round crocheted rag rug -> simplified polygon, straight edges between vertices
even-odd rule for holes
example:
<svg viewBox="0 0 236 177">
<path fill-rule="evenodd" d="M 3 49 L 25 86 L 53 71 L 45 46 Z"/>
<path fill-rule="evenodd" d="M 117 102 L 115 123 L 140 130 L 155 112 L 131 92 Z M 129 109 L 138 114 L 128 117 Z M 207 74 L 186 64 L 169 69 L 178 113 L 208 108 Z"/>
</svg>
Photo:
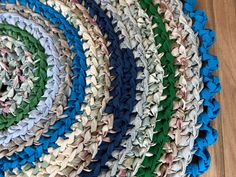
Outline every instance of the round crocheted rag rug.
<svg viewBox="0 0 236 177">
<path fill-rule="evenodd" d="M 0 0 L 0 177 L 137 177 L 196 177 L 204 173 L 210 166 L 210 155 L 207 150 L 207 146 L 214 144 L 217 138 L 217 131 L 211 127 L 211 122 L 219 113 L 219 103 L 213 97 L 221 88 L 218 77 L 212 74 L 218 69 L 218 59 L 208 51 L 215 41 L 215 32 L 205 28 L 208 19 L 204 11 L 195 9 L 196 0 L 38 0 Z"/>
</svg>

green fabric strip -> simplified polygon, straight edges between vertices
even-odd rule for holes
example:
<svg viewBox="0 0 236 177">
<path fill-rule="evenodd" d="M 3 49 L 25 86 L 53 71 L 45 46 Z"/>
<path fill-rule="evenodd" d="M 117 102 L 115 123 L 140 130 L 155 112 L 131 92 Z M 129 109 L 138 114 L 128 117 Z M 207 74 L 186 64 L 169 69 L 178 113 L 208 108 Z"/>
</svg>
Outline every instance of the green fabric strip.
<svg viewBox="0 0 236 177">
<path fill-rule="evenodd" d="M 15 26 L 8 24 L 0 24 L 0 35 L 6 35 L 11 37 L 15 39 L 16 40 L 21 40 L 29 51 L 33 54 L 33 58 L 35 61 L 35 67 L 34 76 L 39 78 L 38 79 L 35 83 L 34 81 L 34 86 L 31 93 L 30 93 L 28 101 L 23 101 L 20 105 L 16 110 L 14 114 L 4 114 L 0 115 L 0 130 L 2 130 L 6 129 L 12 125 L 16 124 L 26 116 L 29 112 L 35 108 L 42 97 L 44 92 L 46 81 L 47 83 L 47 71 L 48 67 L 47 62 L 47 57 L 44 52 L 44 49 L 38 41 L 30 34 L 26 31 L 22 30 L 19 28 Z"/>
<path fill-rule="evenodd" d="M 163 23 L 161 15 L 157 11 L 158 5 L 154 5 L 151 0 L 138 0 L 141 6 L 152 19 L 152 23 L 156 26 L 153 30 L 155 37 L 155 41 L 156 45 L 162 44 L 158 51 L 160 53 L 165 53 L 161 60 L 161 63 L 164 69 L 165 75 L 163 82 L 165 88 L 162 95 L 167 97 L 160 102 L 159 111 L 157 118 L 156 125 L 152 142 L 155 146 L 150 147 L 149 152 L 153 156 L 146 156 L 144 160 L 137 173 L 137 176 L 144 177 L 148 177 L 155 176 L 154 172 L 159 163 L 159 161 L 164 152 L 163 147 L 166 142 L 170 141 L 170 137 L 168 136 L 169 128 L 169 123 L 172 115 L 175 111 L 173 109 L 173 103 L 176 99 L 177 101 L 176 94 L 175 84 L 178 78 L 175 78 L 175 72 L 176 68 L 175 64 L 175 60 L 171 53 L 171 46 L 173 42 L 169 39 L 169 35 L 165 28 L 165 24 Z"/>
</svg>

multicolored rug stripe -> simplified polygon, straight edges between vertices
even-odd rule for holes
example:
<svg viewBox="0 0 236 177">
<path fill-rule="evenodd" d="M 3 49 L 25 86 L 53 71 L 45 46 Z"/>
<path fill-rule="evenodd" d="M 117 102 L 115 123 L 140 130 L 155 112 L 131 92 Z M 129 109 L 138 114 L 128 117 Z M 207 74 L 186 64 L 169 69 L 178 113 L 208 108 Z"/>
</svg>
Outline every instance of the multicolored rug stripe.
<svg viewBox="0 0 236 177">
<path fill-rule="evenodd" d="M 218 62 L 217 57 L 210 54 L 209 50 L 215 39 L 215 33 L 209 29 L 204 29 L 208 18 L 202 10 L 195 10 L 196 0 L 118 0 L 0 0 L 0 177 L 58 177 L 62 176 L 73 177 L 196 177 L 204 173 L 210 167 L 210 155 L 206 148 L 217 140 L 217 131 L 211 127 L 211 122 L 219 112 L 219 104 L 213 97 L 221 88 L 218 77 L 212 74 L 218 69 Z"/>
</svg>

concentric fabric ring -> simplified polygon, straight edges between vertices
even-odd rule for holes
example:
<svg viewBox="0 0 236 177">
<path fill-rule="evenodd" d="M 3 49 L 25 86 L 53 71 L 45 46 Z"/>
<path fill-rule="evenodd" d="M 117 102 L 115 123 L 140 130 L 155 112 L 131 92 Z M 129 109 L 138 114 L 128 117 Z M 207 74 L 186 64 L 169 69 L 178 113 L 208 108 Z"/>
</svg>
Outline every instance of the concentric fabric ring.
<svg viewBox="0 0 236 177">
<path fill-rule="evenodd" d="M 174 58 L 171 52 L 171 45 L 172 43 L 165 28 L 163 21 L 161 17 L 157 12 L 156 8 L 152 2 L 153 1 L 145 0 L 141 0 L 140 4 L 147 12 L 149 16 L 154 16 L 153 20 L 153 24 L 156 24 L 156 29 L 154 29 L 154 33 L 161 34 L 160 42 L 165 44 L 159 49 L 165 52 L 164 58 L 161 60 L 167 78 L 163 81 L 165 89 L 164 88 L 163 96 L 165 96 L 165 99 L 161 101 L 160 109 L 157 118 L 156 126 L 154 130 L 157 133 L 155 133 L 152 141 L 153 145 L 149 150 L 149 153 L 147 153 L 145 158 L 136 175 L 139 176 L 153 176 L 154 172 L 159 160 L 163 152 L 162 148 L 165 142 L 166 142 L 170 139 L 167 134 L 169 129 L 169 124 L 170 118 L 174 111 L 173 108 L 173 103 L 176 99 L 176 90 L 175 85 L 177 78 L 175 78 L 175 71 L 176 67 L 174 64 Z"/>
<path fill-rule="evenodd" d="M 61 3 L 60 6 L 62 9 L 63 5 Z M 58 145 L 60 145 L 60 142 L 57 143 Z M 66 143 L 65 142 L 63 146 L 65 147 L 65 145 Z M 84 33 L 84 31 L 81 31 L 81 33 Z M 103 121 L 106 121 L 106 119 L 103 119 Z M 84 121 L 83 117 L 81 120 Z M 81 29 L 84 30 L 84 27 Z M 86 136 L 90 136 L 86 133 L 87 134 Z M 32 174 L 28 176 L 32 176 Z M 57 6 L 54 6 L 54 7 L 57 7 Z M 105 132 L 103 133 L 104 134 L 104 133 L 107 134 Z M 101 63 L 100 61 L 99 63 Z M 74 126 L 75 128 L 76 126 Z M 102 129 L 104 129 L 104 127 Z M 107 128 L 105 128 L 106 130 Z M 66 151 L 65 149 L 64 151 Z M 52 154 L 54 154 L 53 152 Z M 72 143 L 72 142 L 69 142 Z M 81 144 L 82 142 L 80 143 Z M 52 160 L 51 161 L 52 162 Z M 64 10 L 64 9 L 63 9 Z M 99 85 L 98 85 L 99 86 Z M 85 117 L 86 118 L 86 117 Z M 92 122 L 93 123 L 93 122 Z M 95 122 L 96 123 L 96 122 Z M 87 128 L 86 128 L 87 129 Z M 87 130 L 86 130 L 87 131 Z M 94 135 L 93 135 L 94 136 Z M 75 137 L 76 137 L 76 136 Z M 80 140 L 79 140 L 80 141 Z M 76 147 L 76 146 L 75 146 Z"/>
<path fill-rule="evenodd" d="M 187 165 L 192 157 L 191 151 L 189 149 L 193 148 L 194 139 L 198 136 L 198 131 L 199 125 L 197 125 L 197 118 L 203 110 L 201 107 L 202 103 L 199 93 L 202 89 L 203 84 L 200 78 L 200 74 L 201 60 L 198 56 L 198 45 L 195 36 L 188 23 L 192 23 L 186 21 L 184 16 L 181 12 L 182 7 L 180 2 L 173 0 L 168 2 L 161 1 L 159 11 L 164 14 L 164 18 L 169 26 L 166 26 L 166 28 L 170 29 L 172 33 L 170 37 L 176 38 L 178 43 L 176 48 L 174 48 L 172 52 L 177 59 L 177 62 L 182 65 L 178 72 L 180 76 L 179 85 L 181 86 L 179 92 L 178 90 L 177 95 L 180 99 L 179 104 L 176 104 L 178 110 L 172 117 L 170 124 L 171 130 L 170 128 L 169 136 L 171 136 L 173 140 L 165 145 L 166 149 L 165 148 L 166 153 L 162 157 L 162 161 L 157 172 L 158 176 L 183 176 L 185 173 Z M 181 20 L 177 19 L 181 18 Z M 178 166 L 178 168 L 174 167 Z"/>
<path fill-rule="evenodd" d="M 22 138 L 23 135 L 25 134 L 33 136 L 33 133 L 30 126 L 32 126 L 35 124 L 31 123 L 30 125 L 29 120 L 26 120 L 29 125 L 24 127 L 26 131 L 22 131 L 22 129 L 25 130 L 22 128 L 25 124 L 28 125 L 24 122 L 21 122 L 21 124 L 17 125 L 20 126 L 19 129 L 21 132 L 22 133 L 18 133 L 14 131 L 10 132 L 13 134 L 13 133 L 17 135 L 13 135 L 12 138 L 14 137 L 14 142 L 19 145 L 19 143 L 22 147 L 22 139 L 26 140 L 30 138 L 26 137 Z M 55 99 L 56 102 L 56 99 L 58 103 L 56 104 L 52 110 L 54 110 L 53 113 L 54 116 L 57 113 L 57 117 L 60 116 L 61 116 L 62 112 L 60 109 L 61 106 L 66 106 L 64 103 L 64 105 L 62 104 L 60 105 L 59 101 L 62 100 L 62 96 L 61 92 L 65 90 L 67 90 L 68 94 L 70 94 L 70 88 L 68 91 L 68 86 L 65 86 L 65 81 L 64 81 L 61 83 L 59 83 L 57 80 L 56 84 L 60 84 L 59 93 L 60 93 Z M 60 80 L 63 80 L 67 79 L 66 85 L 72 85 L 70 84 L 70 80 L 68 80 L 68 76 L 71 72 L 67 69 L 67 73 L 62 73 L 61 71 Z M 45 118 L 38 121 L 42 121 L 45 122 L 40 124 L 43 124 L 39 127 L 43 127 L 45 128 L 49 126 L 48 123 L 49 123 L 47 119 L 49 118 Z M 61 62 L 65 63 L 64 62 L 63 59 L 62 55 L 63 56 L 61 52 L 59 52 Z M 53 120 L 52 119 L 53 116 L 50 116 L 50 123 L 56 122 Z M 49 95 L 53 98 L 52 92 L 48 91 Z M 16 136 L 17 137 L 20 136 L 19 140 L 16 140 Z M 63 68 L 61 67 L 60 71 L 64 70 L 64 66 Z M 12 147 L 10 148 L 8 143 L 7 148 L 13 149 L 12 148 Z M 46 123 L 46 126 L 41 126 Z M 70 56 L 71 55 L 69 54 L 66 56 Z M 67 67 L 68 69 L 68 65 L 66 62 Z M 41 135 L 43 132 L 44 131 L 41 131 Z M 14 126 L 15 130 L 17 128 L 15 128 L 16 126 Z M 37 134 L 39 135 L 40 133 L 38 132 Z M 44 36 L 47 36 L 45 33 Z M 13 151 L 9 152 L 12 153 L 13 153 Z M 63 50 L 61 49 L 61 51 L 65 51 Z M 48 71 L 51 72 L 52 74 L 52 71 Z M 36 117 L 35 119 L 37 120 Z M 68 57 L 70 58 L 72 57 Z M 51 112 L 50 114 L 52 114 Z M 69 62 L 70 64 L 70 61 Z M 62 86 L 64 87 L 61 87 Z M 55 92 L 55 89 L 54 90 Z M 31 132 L 28 132 L 29 131 Z"/>
<path fill-rule="evenodd" d="M 29 112 L 29 119 L 25 119 L 20 122 L 17 126 L 13 126 L 9 128 L 6 132 L 1 132 L 1 140 L 2 140 L 1 144 L 5 145 L 6 144 L 12 139 L 25 134 L 26 130 L 31 129 L 35 122 L 37 122 L 41 119 L 45 119 L 48 117 L 46 117 L 49 111 L 52 107 L 52 102 L 55 98 L 57 93 L 58 93 L 60 81 L 59 83 L 60 71 L 64 69 L 61 67 L 58 61 L 59 56 L 55 48 L 51 39 L 46 35 L 45 31 L 41 28 L 37 27 L 37 25 L 31 25 L 34 27 L 31 27 L 32 31 L 30 32 L 34 35 L 36 39 L 40 39 L 40 41 L 41 45 L 46 44 L 45 51 L 48 56 L 48 65 L 49 65 L 53 66 L 51 68 L 47 70 L 47 77 L 52 77 L 47 81 L 46 88 L 46 89 L 43 95 L 44 98 L 47 98 L 44 100 L 39 102 L 37 107 L 36 109 Z M 10 14 L 6 13 L 4 14 L 0 14 L 0 23 L 4 20 L 14 25 L 16 25 L 16 21 L 17 22 L 21 21 L 23 23 L 19 24 L 20 28 L 24 29 L 24 23 L 25 25 L 27 31 L 27 27 L 31 24 L 35 24 L 31 22 L 33 21 L 28 21 L 24 19 L 16 14 Z M 38 31 L 38 33 L 33 33 L 33 31 Z M 15 135 L 11 134 L 14 133 Z"/>
<path fill-rule="evenodd" d="M 102 139 L 106 136 L 108 131 L 112 128 L 113 120 L 112 115 L 107 115 L 103 113 L 104 107 L 99 106 L 103 104 L 106 104 L 109 98 L 109 93 L 105 93 L 105 99 L 101 98 L 104 97 L 98 98 L 103 102 L 99 103 L 95 103 L 99 105 L 98 106 L 95 105 L 95 108 L 88 108 L 92 110 L 90 111 L 95 111 L 94 115 L 89 122 L 86 122 L 88 118 L 90 115 L 89 114 L 90 110 L 86 111 L 88 107 L 84 109 L 85 113 L 81 118 L 82 121 L 87 124 L 87 126 L 81 134 L 82 135 L 78 134 L 80 136 L 75 136 L 76 141 L 72 143 L 72 146 L 76 146 L 74 144 L 80 143 L 80 147 L 77 150 L 78 156 L 85 156 L 88 158 L 80 160 L 81 162 L 77 165 L 81 164 L 81 171 L 84 165 L 85 166 L 86 166 L 96 153 L 96 147 L 100 144 Z M 51 1 L 47 1 L 50 6 L 52 6 L 56 9 L 61 10 L 63 14 L 66 14 L 65 6 L 61 3 L 61 4 Z M 99 71 L 100 73 L 100 80 L 104 74 L 108 74 L 108 68 L 105 68 L 106 71 Z M 94 38 L 90 40 L 92 40 L 101 38 L 100 34 L 95 34 Z M 85 15 L 86 14 L 85 9 L 81 9 L 81 10 L 85 16 L 87 19 L 91 18 Z M 96 129 L 96 123 L 97 125 L 98 123 L 97 128 L 99 130 L 98 134 L 95 133 L 93 129 L 95 128 Z M 75 19 L 74 22 L 75 24 L 79 23 L 81 28 L 82 23 Z M 108 87 L 109 85 L 109 79 L 108 77 L 103 79 L 108 83 Z M 82 35 L 87 27 L 83 27 L 83 31 L 80 31 Z M 106 49 L 98 53 L 102 54 L 103 52 L 107 53 Z M 96 85 L 96 86 L 99 90 L 100 85 Z M 81 147 L 83 146 L 85 150 L 82 151 Z M 101 43 L 101 47 L 106 45 Z M 102 60 L 98 63 L 102 64 Z M 101 39 L 101 42 L 106 42 Z M 73 17 L 72 13 L 71 15 L 71 19 Z M 61 8 L 63 8 L 64 6 L 64 10 L 60 9 Z M 93 95 L 96 97 L 97 94 Z M 93 83 L 93 77 L 91 80 L 92 80 Z M 92 19 L 89 20 L 92 21 Z M 97 28 L 96 31 L 98 30 Z M 88 146 L 87 148 L 85 147 Z"/>
<path fill-rule="evenodd" d="M 120 39 L 124 37 L 124 40 L 121 45 L 133 49 L 136 59 L 142 62 L 137 66 L 145 68 L 142 72 L 138 73 L 138 79 L 143 79 L 142 86 L 140 83 L 137 88 L 138 92 L 136 96 L 137 103 L 133 111 L 133 112 L 137 112 L 137 116 L 132 118 L 133 129 L 128 130 L 127 135 L 131 136 L 122 142 L 123 150 L 119 151 L 117 150 L 112 153 L 115 161 L 110 160 L 108 163 L 111 170 L 104 174 L 100 174 L 100 176 L 106 175 L 107 176 L 115 176 L 121 174 L 134 176 L 140 165 L 144 155 L 151 146 L 151 140 L 153 135 L 153 131 L 157 113 L 157 109 L 160 101 L 163 89 L 162 80 L 163 82 L 164 72 L 160 63 L 160 58 L 163 54 L 158 54 L 157 50 L 154 44 L 154 36 L 152 32 L 151 21 L 147 15 L 135 1 L 124 1 L 121 3 L 117 3 L 113 1 L 106 2 L 100 1 L 102 9 L 107 10 L 112 18 L 112 23 L 117 23 L 117 30 L 121 31 Z"/>
<path fill-rule="evenodd" d="M 98 102 L 98 104 L 99 104 L 99 103 Z"/>
<path fill-rule="evenodd" d="M 54 151 L 51 153 L 53 154 L 69 150 L 70 152 L 74 147 L 77 154 L 75 156 L 83 158 L 79 159 L 75 157 L 71 163 L 78 162 L 75 164 L 80 166 L 78 172 L 83 169 L 83 167 L 87 165 L 96 153 L 96 147 L 100 144 L 102 139 L 107 135 L 108 130 L 112 128 L 113 119 L 111 116 L 113 115 L 107 115 L 103 113 L 100 116 L 100 112 L 103 112 L 103 108 L 101 106 L 97 106 L 97 108 L 91 108 L 97 115 L 90 120 L 87 120 L 90 115 L 87 111 L 86 115 L 85 113 L 81 119 L 86 126 L 83 132 L 77 132 L 73 138 L 76 140 L 69 142 L 61 144 L 59 141 L 58 143 L 62 148 L 58 152 Z M 57 2 L 51 1 L 47 1 L 47 3 L 54 8 L 61 11 L 63 14 L 67 14 L 68 9 L 66 9 L 64 4 Z M 77 17 L 70 14 L 70 19 L 74 18 L 74 24 L 80 24 L 80 28 L 82 26 L 81 22 L 78 22 Z M 49 164 L 58 164 L 59 159 L 55 159 L 50 161 Z M 102 72 L 104 71 L 100 70 L 100 78 L 109 71 Z M 92 40 L 95 42 L 94 39 L 99 39 L 99 34 L 95 34 Z M 99 103 L 99 105 L 106 103 L 109 96 L 107 98 L 100 100 L 104 103 Z M 86 14 L 85 9 L 80 9 L 88 20 L 90 18 L 84 14 Z M 83 27 L 80 34 L 84 34 L 87 27 Z M 106 49 L 98 53 L 98 55 L 102 54 L 103 52 L 107 53 Z M 63 169 L 65 168 L 66 164 L 63 162 Z M 79 146 L 76 150 L 75 146 L 76 147 L 79 142 Z M 97 128 L 97 133 L 93 131 Z M 79 10 L 78 12 L 74 12 L 79 15 Z M 98 89 L 101 86 L 97 85 Z M 96 97 L 97 94 L 92 94 Z M 57 157 L 60 158 L 63 154 Z M 102 64 L 101 61 L 100 59 L 99 63 Z M 101 38 L 101 42 L 104 40 Z M 109 95 L 107 92 L 105 95 Z M 45 157 L 45 158 L 47 162 L 47 157 Z M 104 44 L 101 43 L 102 47 Z M 109 83 L 108 78 L 106 79 Z M 65 159 L 66 157 L 68 155 L 65 155 Z M 73 126 L 76 127 L 77 125 Z M 92 19 L 89 20 L 92 21 Z M 86 113 L 86 108 L 85 111 Z"/>
<path fill-rule="evenodd" d="M 0 101 L 0 114 L 9 113 L 13 114 L 16 108 L 21 104 L 23 100 L 27 100 L 29 94 L 33 88 L 33 84 L 37 79 L 33 74 L 33 70 L 35 66 L 34 60 L 32 54 L 27 49 L 23 43 L 12 38 L 8 36 L 0 36 L 0 46 L 1 68 L 0 66 L 1 71 L 0 80 L 1 80 L 0 85 L 1 90 L 0 93 L 1 96 Z"/>
<path fill-rule="evenodd" d="M 0 176 L 36 177 L 43 176 L 58 177 L 63 176 L 98 177 L 130 177 L 134 176 L 147 177 L 155 176 L 168 177 L 190 176 L 195 177 L 203 173 L 209 166 L 210 157 L 204 146 L 214 143 L 217 134 L 210 126 L 210 120 L 214 118 L 219 111 L 218 103 L 212 97 L 220 88 L 218 78 L 211 75 L 217 68 L 217 59 L 209 54 L 208 50 L 214 38 L 214 33 L 204 29 L 206 17 L 202 11 L 194 11 L 195 0 L 186 0 L 183 8 L 181 0 L 118 0 L 0 0 L 0 28 L 5 29 L 0 34 L 11 34 L 6 38 L 22 42 L 26 45 L 26 51 L 30 48 L 26 41 L 29 39 L 33 44 L 38 43 L 40 47 L 40 53 L 46 57 L 42 66 L 36 60 L 34 68 L 31 72 L 36 78 L 27 94 L 34 93 L 36 89 L 41 89 L 37 96 L 31 97 L 27 103 L 33 108 L 22 108 L 25 114 L 19 115 L 14 106 L 8 114 L 9 105 L 6 101 L 7 110 L 3 115 L 15 113 L 16 121 L 4 120 L 5 124 L 0 131 Z M 41 111 L 46 115 L 31 117 L 30 113 L 37 110 L 37 103 L 45 103 L 45 107 Z M 12 90 L 15 73 L 14 65 L 9 72 L 10 83 L 6 90 Z M 56 75 L 57 90 L 46 87 L 48 82 L 53 80 L 48 73 L 52 76 Z M 56 55 L 54 64 L 47 62 L 48 52 L 52 52 Z M 41 66 L 44 70 L 44 77 L 37 77 L 43 81 L 37 82 L 36 75 Z M 34 58 L 38 50 L 28 50 Z M 0 70 L 0 76 L 7 75 L 6 70 Z M 0 59 L 2 68 L 6 62 L 5 58 Z M 46 91 L 48 97 L 54 96 L 47 105 Z M 15 57 L 26 57 L 28 54 L 23 53 Z M 58 67 L 56 72 L 52 70 L 56 63 Z M 32 98 L 37 100 L 31 106 Z M 26 71 L 21 74 L 27 75 Z M 29 33 L 29 37 L 24 35 Z"/>
<path fill-rule="evenodd" d="M 15 162 L 16 162 L 17 157 L 19 159 L 23 157 L 24 156 L 19 156 L 19 155 L 23 154 L 31 156 L 31 159 L 24 159 L 25 162 L 21 162 L 21 166 L 22 165 L 27 162 L 32 162 L 36 157 L 36 159 L 40 157 L 43 151 L 47 151 L 47 147 L 49 146 L 53 146 L 55 147 L 54 141 L 55 137 L 60 136 L 65 132 L 69 132 L 69 125 L 74 122 L 72 121 L 68 121 L 70 117 L 59 120 L 55 123 L 52 129 L 48 131 L 49 137 L 51 134 L 51 140 L 45 137 L 41 137 L 39 141 L 39 142 L 43 143 L 44 141 L 44 145 L 40 145 L 31 147 L 28 147 L 23 151 L 14 156 Z M 76 85 L 73 90 L 72 88 L 71 100 L 76 100 L 74 101 L 69 101 L 69 103 L 70 107 L 65 111 L 67 112 L 69 116 L 71 116 L 75 117 L 76 112 L 78 112 L 80 104 L 81 104 L 83 99 L 83 94 L 84 96 L 82 89 L 85 84 L 85 82 L 80 83 L 76 83 Z M 75 33 L 75 30 L 65 21 L 61 21 L 62 24 L 59 28 L 67 29 L 69 31 L 65 32 L 65 36 L 69 39 L 71 39 L 71 44 L 76 41 L 76 43 L 74 43 L 74 50 L 78 51 L 82 50 L 80 41 L 76 39 L 78 39 L 74 34 L 73 38 L 70 33 Z M 83 69 L 86 69 L 86 66 L 84 64 L 83 54 L 77 51 L 77 55 L 74 60 L 73 63 L 78 63 L 79 56 L 83 59 L 79 61 L 81 63 L 78 65 L 83 67 L 75 67 L 73 70 L 75 76 L 73 80 L 73 84 L 74 84 L 76 80 L 84 81 L 81 77 L 85 74 Z M 11 169 L 20 165 L 16 163 L 11 163 L 11 160 L 5 158 L 1 158 L 1 163 L 5 165 L 1 165 L 1 170 L 4 170 Z M 48 7 L 46 7 L 39 2 L 37 1 L 35 2 L 29 2 L 29 7 L 35 7 L 36 12 L 39 12 L 40 8 L 42 8 L 41 10 L 48 10 L 52 11 L 53 10 Z M 55 23 L 56 19 L 56 15 L 61 16 L 57 13 L 53 11 L 52 17 L 55 17 L 55 18 L 50 18 L 51 21 Z M 75 96 L 76 90 L 81 96 L 82 97 L 75 98 Z M 77 107 L 76 109 L 72 109 L 75 104 L 76 102 Z M 77 73 L 81 73 L 80 77 L 76 77 Z M 62 129 L 58 129 L 63 125 L 67 125 Z M 34 158 L 32 160 L 32 154 L 36 153 Z M 45 16 L 48 17 L 49 13 Z M 37 148 L 36 151 L 33 148 Z M 76 70 L 77 68 L 81 70 Z M 4 162 L 8 161 L 8 163 Z M 79 86 L 81 85 L 82 87 Z M 77 86 L 77 91 L 76 89 Z"/>
<path fill-rule="evenodd" d="M 43 52 L 44 52 L 39 43 L 33 44 L 33 41 L 36 42 L 28 33 L 25 33 L 21 30 L 11 25 L 5 24 L 1 24 L 1 33 L 4 34 L 10 35 L 12 37 L 16 38 L 20 36 L 25 43 L 30 39 L 28 47 L 31 51 L 35 51 L 36 53 L 37 59 L 39 59 L 40 60 L 36 62 L 38 68 L 34 75 L 40 79 L 36 82 L 37 87 L 36 85 L 29 96 L 29 102 L 23 101 L 21 104 L 17 109 L 14 114 L 1 115 L 1 129 L 4 129 L 24 118 L 24 115 L 28 114 L 28 112 L 35 107 L 37 103 L 40 98 L 43 94 L 44 84 L 46 80 L 46 72 L 45 70 L 47 66 L 46 61 L 46 54 L 45 56 Z M 39 85 L 42 84 L 42 86 Z"/>
<path fill-rule="evenodd" d="M 110 141 L 109 143 L 103 141 L 99 147 L 98 153 L 95 155 L 96 162 L 92 162 L 89 166 L 90 171 L 82 171 L 81 176 L 97 176 L 100 171 L 102 167 L 108 160 L 112 153 L 113 149 L 117 148 L 121 142 L 126 132 L 129 127 L 130 117 L 134 106 L 136 102 L 135 99 L 135 94 L 137 71 L 135 61 L 130 50 L 126 49 L 119 50 L 120 43 L 118 37 L 114 32 L 113 28 L 109 19 L 95 2 L 91 1 L 84 2 L 86 8 L 89 8 L 91 16 L 97 15 L 97 22 L 103 32 L 107 33 L 108 39 L 112 44 L 107 48 L 110 52 L 112 46 L 116 52 L 111 53 L 111 57 L 115 57 L 117 61 L 117 59 L 121 59 L 118 66 L 114 65 L 114 69 L 119 69 L 115 72 L 122 72 L 115 79 L 117 85 L 122 87 L 115 88 L 117 89 L 112 92 L 113 99 L 108 103 L 106 111 L 114 113 L 114 124 L 113 128 L 114 132 L 113 134 L 108 134 Z M 120 56 L 113 56 L 117 53 L 120 53 Z M 107 26 L 101 26 L 104 22 Z M 127 82 L 122 84 L 125 80 Z M 110 65 L 113 65 L 112 61 Z M 122 67 L 123 65 L 123 69 L 118 67 Z M 126 72 L 129 71 L 129 73 Z"/>
</svg>

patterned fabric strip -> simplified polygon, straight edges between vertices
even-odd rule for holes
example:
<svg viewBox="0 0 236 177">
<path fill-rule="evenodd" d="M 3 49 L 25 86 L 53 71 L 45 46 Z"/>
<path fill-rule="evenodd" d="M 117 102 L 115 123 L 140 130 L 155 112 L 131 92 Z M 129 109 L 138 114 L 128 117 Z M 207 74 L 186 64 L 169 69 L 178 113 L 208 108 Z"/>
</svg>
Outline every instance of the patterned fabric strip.
<svg viewBox="0 0 236 177">
<path fill-rule="evenodd" d="M 145 9 L 149 16 L 153 17 L 152 23 L 156 27 L 153 29 L 154 33 L 159 35 L 155 39 L 158 46 L 159 43 L 164 44 L 160 47 L 159 52 L 164 52 L 164 55 L 161 60 L 161 65 L 162 63 L 165 73 L 166 77 L 163 81 L 164 89 L 165 87 L 163 94 L 166 98 L 160 102 L 159 112 L 157 118 L 156 122 L 156 126 L 154 130 L 155 133 L 153 137 L 152 146 L 149 150 L 143 162 L 138 171 L 137 176 L 153 176 L 158 163 L 160 158 L 164 151 L 163 148 L 164 144 L 170 139 L 168 135 L 169 127 L 170 116 L 174 113 L 173 107 L 173 103 L 176 99 L 176 92 L 175 85 L 177 78 L 175 78 L 175 67 L 176 69 L 174 58 L 171 53 L 171 45 L 173 44 L 169 38 L 169 34 L 166 31 L 165 26 L 162 20 L 162 18 L 157 12 L 157 8 L 151 1 L 147 0 L 140 0 L 140 4 L 143 9 Z"/>
<path fill-rule="evenodd" d="M 197 118 L 202 111 L 202 101 L 199 94 L 203 87 L 203 83 L 200 77 L 200 69 L 202 65 L 201 59 L 198 55 L 198 42 L 196 37 L 191 28 L 191 21 L 187 21 L 182 11 L 182 7 L 181 2 L 174 0 L 170 1 L 160 1 L 158 11 L 164 14 L 164 18 L 166 25 L 166 29 L 170 31 L 171 33 L 170 37 L 176 41 L 176 46 L 173 48 L 172 53 L 176 58 L 176 62 L 182 66 L 178 68 L 177 73 L 176 73 L 180 78 L 176 84 L 178 89 L 177 94 L 179 101 L 174 104 L 176 111 L 172 116 L 170 124 L 170 130 L 168 134 L 172 139 L 170 142 L 166 143 L 164 147 L 165 153 L 160 160 L 161 162 L 156 172 L 158 176 L 184 176 L 188 162 L 192 157 L 191 149 L 193 148 L 194 140 L 198 135 L 198 128 L 200 127 L 197 123 Z"/>
</svg>

